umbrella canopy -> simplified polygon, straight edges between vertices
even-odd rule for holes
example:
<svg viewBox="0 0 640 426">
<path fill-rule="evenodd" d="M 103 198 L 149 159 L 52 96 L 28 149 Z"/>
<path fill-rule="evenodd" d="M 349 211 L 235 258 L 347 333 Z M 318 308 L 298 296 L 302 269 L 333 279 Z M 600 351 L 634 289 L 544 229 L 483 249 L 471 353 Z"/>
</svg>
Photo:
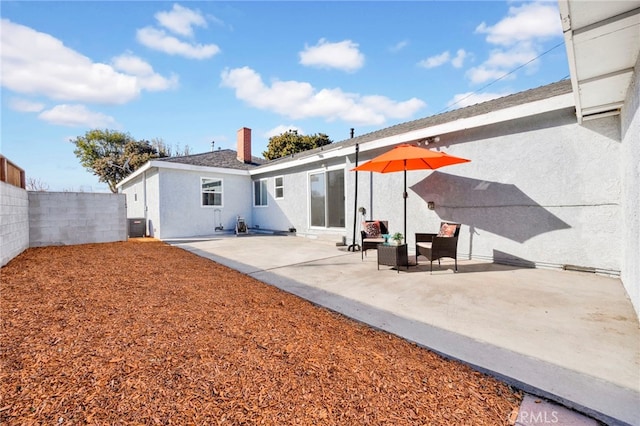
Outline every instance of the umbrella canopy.
<svg viewBox="0 0 640 426">
<path fill-rule="evenodd" d="M 437 169 L 444 166 L 467 162 L 471 160 L 449 155 L 443 152 L 435 151 L 408 144 L 401 144 L 361 165 L 352 169 L 352 171 L 369 171 L 382 173 L 386 173 L 404 171 L 404 237 L 406 242 L 406 200 L 408 195 L 406 191 L 406 170 L 430 170 Z"/>
<path fill-rule="evenodd" d="M 407 144 L 402 144 L 353 169 L 353 171 L 370 171 L 384 173 L 411 170 L 436 169 L 445 166 L 460 163 L 469 162 L 470 160 L 449 155 L 443 152 L 434 151 L 424 148 Z"/>
</svg>

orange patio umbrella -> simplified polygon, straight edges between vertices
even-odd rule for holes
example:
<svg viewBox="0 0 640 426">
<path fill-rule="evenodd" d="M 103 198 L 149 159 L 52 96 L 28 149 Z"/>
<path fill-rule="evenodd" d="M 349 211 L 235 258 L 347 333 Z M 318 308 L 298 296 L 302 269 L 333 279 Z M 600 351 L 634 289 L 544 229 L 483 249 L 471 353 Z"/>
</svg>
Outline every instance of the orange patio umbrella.
<svg viewBox="0 0 640 426">
<path fill-rule="evenodd" d="M 369 171 L 382 173 L 386 173 L 404 171 L 404 190 L 403 194 L 404 204 L 404 234 L 405 242 L 407 237 L 406 230 L 406 200 L 408 196 L 406 189 L 407 184 L 406 173 L 407 170 L 422 170 L 437 169 L 441 167 L 466 162 L 470 162 L 471 160 L 453 156 L 439 151 L 435 151 L 408 144 L 401 144 L 361 165 L 352 169 L 352 171 Z"/>
</svg>

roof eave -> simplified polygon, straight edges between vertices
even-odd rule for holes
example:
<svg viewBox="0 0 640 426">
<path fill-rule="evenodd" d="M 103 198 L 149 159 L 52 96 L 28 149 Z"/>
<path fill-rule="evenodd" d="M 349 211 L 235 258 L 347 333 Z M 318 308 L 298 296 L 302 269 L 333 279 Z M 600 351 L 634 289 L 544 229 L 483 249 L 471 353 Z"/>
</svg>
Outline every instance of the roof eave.
<svg viewBox="0 0 640 426">
<path fill-rule="evenodd" d="M 558 2 L 561 21 L 567 56 L 573 95 L 575 104 L 578 123 L 582 124 L 582 111 L 579 84 L 577 76 L 577 67 L 576 58 L 573 40 L 573 33 L 571 25 L 570 8 L 569 0 L 560 0 Z"/>
<path fill-rule="evenodd" d="M 410 143 L 445 134 L 477 127 L 484 126 L 544 113 L 575 107 L 573 93 L 566 93 L 545 99 L 505 108 L 424 128 L 394 135 L 363 143 L 358 146 L 360 153 L 396 145 L 402 143 Z M 353 154 L 355 153 L 354 145 L 347 145 L 331 150 L 315 152 L 287 162 L 260 166 L 248 172 L 252 176 L 277 171 Z"/>
<path fill-rule="evenodd" d="M 214 173 L 230 175 L 236 175 L 249 176 L 249 170 L 236 169 L 220 167 L 201 166 L 179 163 L 175 163 L 163 161 L 155 161 L 153 160 L 148 162 L 115 185 L 118 189 L 130 182 L 143 173 L 152 168 L 192 171 L 207 173 Z"/>
</svg>

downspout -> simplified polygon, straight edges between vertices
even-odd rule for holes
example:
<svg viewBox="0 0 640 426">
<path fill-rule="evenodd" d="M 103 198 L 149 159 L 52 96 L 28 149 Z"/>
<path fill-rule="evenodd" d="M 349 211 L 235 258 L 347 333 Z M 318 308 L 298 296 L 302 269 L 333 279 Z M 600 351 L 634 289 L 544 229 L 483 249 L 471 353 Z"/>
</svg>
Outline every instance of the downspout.
<svg viewBox="0 0 640 426">
<path fill-rule="evenodd" d="M 145 236 L 149 236 L 148 221 L 148 215 L 147 211 L 148 211 L 147 203 L 146 174 L 146 170 L 144 170 L 143 173 L 143 202 L 144 210 L 145 232 Z"/>
</svg>

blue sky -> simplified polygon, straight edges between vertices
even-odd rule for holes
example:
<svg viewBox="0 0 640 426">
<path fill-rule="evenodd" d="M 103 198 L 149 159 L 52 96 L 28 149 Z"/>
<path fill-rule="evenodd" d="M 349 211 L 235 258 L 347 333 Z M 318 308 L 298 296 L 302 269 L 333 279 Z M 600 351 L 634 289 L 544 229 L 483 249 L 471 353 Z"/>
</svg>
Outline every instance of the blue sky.
<svg viewBox="0 0 640 426">
<path fill-rule="evenodd" d="M 557 2 L 485 1 L 353 1 L 243 1 L 223 2 L 89 1 L 47 2 L 1 1 L 1 18 L 1 153 L 26 171 L 27 178 L 35 179 L 53 191 L 108 191 L 107 187 L 78 163 L 71 140 L 94 128 L 124 131 L 136 139 L 161 139 L 172 147 L 188 145 L 192 153 L 207 152 L 213 139 L 216 147 L 236 149 L 236 131 L 242 127 L 252 128 L 253 154 L 261 157 L 270 137 L 294 128 L 303 134 L 326 133 L 335 143 L 348 138 L 351 127 L 357 135 L 558 81 L 569 76 Z"/>
</svg>

